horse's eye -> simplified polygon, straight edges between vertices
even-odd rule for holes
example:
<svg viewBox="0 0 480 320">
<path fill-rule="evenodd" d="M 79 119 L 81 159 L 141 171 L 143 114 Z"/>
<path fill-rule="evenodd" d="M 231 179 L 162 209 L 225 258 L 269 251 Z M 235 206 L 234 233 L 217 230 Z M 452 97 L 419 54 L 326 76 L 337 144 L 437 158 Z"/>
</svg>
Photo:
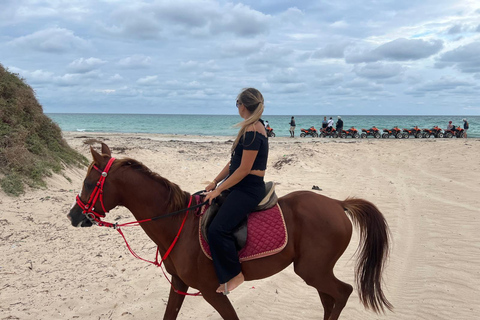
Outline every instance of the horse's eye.
<svg viewBox="0 0 480 320">
<path fill-rule="evenodd" d="M 83 188 L 85 190 L 88 192 L 88 191 L 92 191 L 94 187 L 95 184 L 90 182 L 84 181 Z"/>
</svg>

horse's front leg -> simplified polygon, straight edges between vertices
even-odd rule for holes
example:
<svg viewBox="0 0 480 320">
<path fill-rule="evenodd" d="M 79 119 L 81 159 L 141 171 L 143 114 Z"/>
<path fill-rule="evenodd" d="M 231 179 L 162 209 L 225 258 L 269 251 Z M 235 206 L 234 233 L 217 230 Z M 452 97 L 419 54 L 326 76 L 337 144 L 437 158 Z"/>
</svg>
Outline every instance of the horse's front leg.
<svg viewBox="0 0 480 320">
<path fill-rule="evenodd" d="M 207 290 L 201 291 L 204 298 L 208 303 L 214 307 L 214 308 L 220 315 L 224 320 L 237 320 L 239 319 L 234 308 L 229 300 L 226 295 L 220 294 L 215 292 L 216 286 L 211 288 Z"/>
<path fill-rule="evenodd" d="M 178 291 L 187 292 L 189 286 L 184 283 L 178 276 L 172 275 L 171 279 L 172 285 L 170 291 L 166 310 L 164 314 L 164 320 L 173 320 L 177 319 L 178 314 L 185 298 L 185 295 L 179 294 L 174 291 L 174 288 L 178 290 Z"/>
</svg>

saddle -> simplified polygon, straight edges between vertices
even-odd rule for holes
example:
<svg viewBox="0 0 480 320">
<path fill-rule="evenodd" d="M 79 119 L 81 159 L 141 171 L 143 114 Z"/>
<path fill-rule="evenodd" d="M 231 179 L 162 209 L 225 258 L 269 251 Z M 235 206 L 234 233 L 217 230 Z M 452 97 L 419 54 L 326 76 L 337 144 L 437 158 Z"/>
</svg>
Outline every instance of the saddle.
<svg viewBox="0 0 480 320">
<path fill-rule="evenodd" d="M 201 220 L 200 231 L 204 239 L 208 242 L 207 232 L 210 224 L 221 206 L 230 192 L 229 190 L 225 190 L 219 195 L 205 211 Z M 278 198 L 275 192 L 275 186 L 274 182 L 270 181 L 265 183 L 266 195 L 253 211 L 253 212 L 265 210 L 275 206 L 278 200 Z M 248 216 L 238 226 L 233 233 L 235 240 L 237 251 L 239 251 L 244 248 L 247 240 L 247 233 L 248 229 L 247 224 L 248 220 Z"/>
</svg>

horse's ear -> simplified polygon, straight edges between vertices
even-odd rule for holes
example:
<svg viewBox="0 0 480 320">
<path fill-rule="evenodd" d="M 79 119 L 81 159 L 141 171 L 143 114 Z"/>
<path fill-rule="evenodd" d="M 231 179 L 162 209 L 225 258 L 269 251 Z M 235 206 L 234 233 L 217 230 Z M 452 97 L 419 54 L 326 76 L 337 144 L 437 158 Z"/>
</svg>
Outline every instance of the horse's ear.
<svg viewBox="0 0 480 320">
<path fill-rule="evenodd" d="M 103 157 L 96 151 L 94 150 L 92 146 L 90 146 L 91 153 L 94 161 L 97 165 L 101 165 L 103 161 Z"/>
<path fill-rule="evenodd" d="M 105 154 L 111 157 L 111 152 L 109 148 L 106 144 L 102 142 L 101 144 L 102 148 L 101 151 L 102 149 L 102 154 Z"/>
</svg>

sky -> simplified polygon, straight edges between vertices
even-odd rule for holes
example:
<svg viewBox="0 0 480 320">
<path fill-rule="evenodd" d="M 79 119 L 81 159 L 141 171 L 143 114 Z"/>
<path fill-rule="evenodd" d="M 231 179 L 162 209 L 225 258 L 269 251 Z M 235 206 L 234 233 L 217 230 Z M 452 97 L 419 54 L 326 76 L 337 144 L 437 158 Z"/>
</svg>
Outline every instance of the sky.
<svg viewBox="0 0 480 320">
<path fill-rule="evenodd" d="M 372 1 L 352 0 L 257 0 L 253 1 L 189 0 L 0 0 L 0 63 L 11 72 L 19 74 L 34 90 L 46 113 L 134 113 L 157 114 L 236 114 L 235 100 L 242 88 L 256 87 L 265 97 L 265 115 L 480 115 L 480 0 L 376 0 Z"/>
</svg>

